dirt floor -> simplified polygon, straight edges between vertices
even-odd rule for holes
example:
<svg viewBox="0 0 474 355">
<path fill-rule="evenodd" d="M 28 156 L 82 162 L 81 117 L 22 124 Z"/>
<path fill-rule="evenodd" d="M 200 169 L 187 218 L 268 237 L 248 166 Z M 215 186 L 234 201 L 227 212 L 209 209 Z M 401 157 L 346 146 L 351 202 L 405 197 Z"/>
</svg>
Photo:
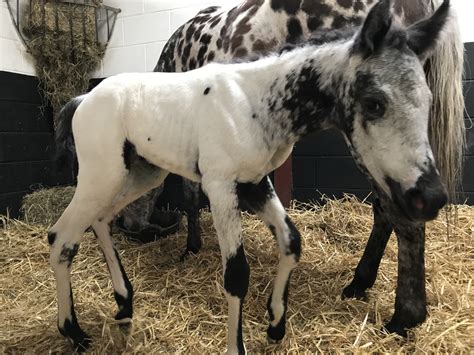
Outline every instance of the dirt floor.
<svg viewBox="0 0 474 355">
<path fill-rule="evenodd" d="M 457 222 L 448 235 L 445 215 L 428 225 L 426 255 L 427 290 L 429 316 L 426 322 L 411 332 L 408 339 L 386 334 L 380 329 L 393 312 L 396 281 L 396 239 L 392 238 L 383 259 L 375 286 L 369 293 L 369 301 L 341 300 L 341 291 L 350 281 L 370 232 L 372 217 L 370 206 L 350 199 L 329 202 L 325 207 L 291 211 L 290 215 L 301 232 L 303 239 L 303 253 L 301 263 L 294 273 L 290 290 L 287 334 L 282 344 L 268 345 L 265 332 L 268 324 L 266 305 L 276 271 L 277 249 L 271 234 L 256 217 L 244 215 L 245 246 L 251 270 L 251 282 L 244 310 L 244 339 L 249 353 L 365 352 L 472 353 L 474 348 L 474 242 L 473 238 L 474 208 L 459 205 Z M 91 233 L 86 234 L 73 265 L 72 280 L 77 315 L 82 328 L 94 339 L 92 351 L 96 353 L 213 353 L 225 351 L 227 308 L 223 293 L 220 254 L 209 212 L 202 214 L 204 245 L 202 252 L 182 262 L 178 261 L 185 245 L 186 226 L 175 235 L 146 245 L 131 242 L 116 233 L 115 238 L 123 263 L 135 290 L 133 325 L 127 330 L 120 329 L 113 318 L 116 310 L 110 278 L 102 255 Z M 57 332 L 55 283 L 48 261 L 47 226 L 4 219 L 0 237 L 0 353 L 44 354 L 49 352 L 71 353 L 71 345 Z"/>
</svg>

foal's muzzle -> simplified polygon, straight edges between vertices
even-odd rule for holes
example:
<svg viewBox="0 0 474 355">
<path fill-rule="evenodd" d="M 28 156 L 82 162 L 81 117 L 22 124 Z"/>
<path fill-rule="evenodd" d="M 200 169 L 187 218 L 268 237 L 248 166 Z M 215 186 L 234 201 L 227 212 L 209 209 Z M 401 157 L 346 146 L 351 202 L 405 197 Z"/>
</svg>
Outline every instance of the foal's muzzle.
<svg viewBox="0 0 474 355">
<path fill-rule="evenodd" d="M 419 177 L 414 187 L 403 192 L 399 183 L 398 183 L 387 177 L 387 182 L 390 188 L 392 195 L 394 201 L 410 219 L 417 221 L 429 221 L 436 218 L 440 209 L 446 205 L 448 198 L 446 190 L 441 182 L 438 174 L 433 167 L 429 172 L 425 173 Z"/>
</svg>

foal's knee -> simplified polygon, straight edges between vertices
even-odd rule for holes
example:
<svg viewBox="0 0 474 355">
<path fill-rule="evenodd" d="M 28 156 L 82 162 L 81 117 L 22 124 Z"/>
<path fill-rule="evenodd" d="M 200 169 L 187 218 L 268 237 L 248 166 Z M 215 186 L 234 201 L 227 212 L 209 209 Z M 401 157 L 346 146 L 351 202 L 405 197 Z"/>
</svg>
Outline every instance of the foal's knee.
<svg viewBox="0 0 474 355">
<path fill-rule="evenodd" d="M 287 249 L 286 256 L 292 256 L 295 263 L 299 262 L 301 255 L 301 237 L 300 233 L 295 226 L 291 220 L 287 215 L 285 220 L 288 230 L 288 235 L 289 243 Z"/>
<path fill-rule="evenodd" d="M 68 268 L 70 268 L 74 258 L 77 254 L 79 247 L 79 243 L 71 243 L 61 242 L 57 236 L 57 232 L 50 231 L 48 234 L 48 242 L 50 246 L 50 263 L 54 271 L 59 265 L 64 265 Z"/>
</svg>

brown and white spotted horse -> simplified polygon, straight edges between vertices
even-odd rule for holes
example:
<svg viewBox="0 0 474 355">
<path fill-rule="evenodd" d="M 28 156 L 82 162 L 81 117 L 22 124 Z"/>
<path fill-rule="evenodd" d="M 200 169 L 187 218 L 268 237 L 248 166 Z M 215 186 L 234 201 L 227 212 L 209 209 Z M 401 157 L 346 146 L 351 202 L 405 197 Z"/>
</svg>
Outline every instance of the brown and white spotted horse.
<svg viewBox="0 0 474 355">
<path fill-rule="evenodd" d="M 284 337 L 290 277 L 301 255 L 300 235 L 288 217 L 266 175 L 281 165 L 291 153 L 294 143 L 313 132 L 334 127 L 343 134 L 354 158 L 387 204 L 393 218 L 404 218 L 413 226 L 435 218 L 448 199 L 437 170 L 428 137 L 428 124 L 432 97 L 426 81 L 423 64 L 445 30 L 449 15 L 449 0 L 445 0 L 432 17 L 406 28 L 393 19 L 391 0 L 382 0 L 372 8 L 362 26 L 349 28 L 345 31 L 323 33 L 301 46 L 288 46 L 279 54 L 275 53 L 257 61 L 234 64 L 212 64 L 186 73 L 127 73 L 108 78 L 87 94 L 73 100 L 61 110 L 56 145 L 65 150 L 72 134 L 75 141 L 79 166 L 78 184 L 72 201 L 50 231 L 48 238 L 51 248 L 50 261 L 57 281 L 58 325 L 60 332 L 71 340 L 76 348 L 85 349 L 91 340 L 82 330 L 75 315 L 70 275 L 71 265 L 85 230 L 91 226 L 106 258 L 119 310 L 115 318 L 122 322 L 132 321 L 133 290 L 112 242 L 109 223 L 122 208 L 151 189 L 159 186 L 170 172 L 201 183 L 209 199 L 222 257 L 225 295 L 228 303 L 228 353 L 245 353 L 242 331 L 243 307 L 249 284 L 250 269 L 244 252 L 240 210 L 241 206 L 248 206 L 264 221 L 275 236 L 280 254 L 276 278 L 268 303 L 270 322 L 267 332 L 270 339 L 278 341 Z M 422 251 L 406 232 L 407 225 L 398 226 L 400 273 L 395 314 L 387 329 L 399 332 L 419 322 L 419 294 L 405 294 L 414 289 L 412 274 L 419 272 L 412 261 L 422 259 Z"/>
<path fill-rule="evenodd" d="M 373 0 L 248 0 L 227 11 L 219 7 L 210 7 L 200 12 L 176 31 L 167 43 L 154 71 L 175 72 L 191 70 L 213 61 L 228 62 L 241 58 L 255 58 L 266 54 L 284 45 L 306 40 L 322 29 L 341 29 L 349 25 L 360 24 L 372 5 Z M 373 202 L 374 226 L 362 258 L 357 267 L 353 281 L 343 292 L 343 296 L 365 298 L 367 289 L 374 284 L 380 262 L 390 235 L 395 229 L 400 248 L 411 250 L 409 258 L 400 263 L 395 313 L 389 328 L 401 334 L 405 333 L 404 328 L 414 326 L 426 318 L 426 307 L 424 263 L 425 224 L 412 221 L 382 194 Z M 442 179 L 452 196 L 461 172 L 464 137 L 462 82 L 463 51 L 456 22 L 452 20 L 449 30 L 438 47 L 425 64 L 425 70 L 433 98 L 429 128 L 430 141 Z M 199 185 L 185 179 L 184 185 L 188 224 L 188 236 L 186 252 L 197 252 L 201 246 L 198 215 Z M 394 9 L 406 26 L 431 14 L 440 0 L 394 0 Z M 152 193 L 128 207 L 124 214 L 135 223 L 146 226 L 149 215 L 143 211 L 151 211 L 157 195 Z"/>
</svg>

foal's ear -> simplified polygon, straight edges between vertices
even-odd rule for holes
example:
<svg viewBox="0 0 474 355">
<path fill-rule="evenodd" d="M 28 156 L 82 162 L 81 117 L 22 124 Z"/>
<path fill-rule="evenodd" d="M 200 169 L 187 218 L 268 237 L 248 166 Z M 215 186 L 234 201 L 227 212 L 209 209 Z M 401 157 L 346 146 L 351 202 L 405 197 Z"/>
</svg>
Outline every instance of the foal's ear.
<svg viewBox="0 0 474 355">
<path fill-rule="evenodd" d="M 407 29 L 408 41 L 408 45 L 423 62 L 426 59 L 434 49 L 442 31 L 449 17 L 450 2 L 449 0 L 445 0 L 442 4 L 430 18 L 423 20 L 411 26 Z"/>
<path fill-rule="evenodd" d="M 381 0 L 376 4 L 374 5 L 368 14 L 361 29 L 356 38 L 354 46 L 354 52 L 362 54 L 364 57 L 368 57 L 380 48 L 392 24 L 392 11 L 391 13 L 392 4 L 392 0 Z"/>
</svg>

